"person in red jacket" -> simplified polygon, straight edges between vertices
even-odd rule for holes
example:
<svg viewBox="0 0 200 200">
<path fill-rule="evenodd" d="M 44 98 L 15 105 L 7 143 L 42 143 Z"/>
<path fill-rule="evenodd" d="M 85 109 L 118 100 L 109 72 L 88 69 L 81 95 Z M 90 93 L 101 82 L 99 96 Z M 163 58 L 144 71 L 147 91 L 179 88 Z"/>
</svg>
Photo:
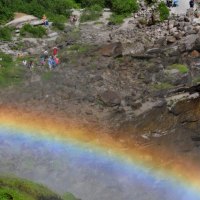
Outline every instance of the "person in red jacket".
<svg viewBox="0 0 200 200">
<path fill-rule="evenodd" d="M 55 47 L 53 49 L 53 56 L 57 55 L 58 51 L 58 49 L 59 48 Z"/>
</svg>

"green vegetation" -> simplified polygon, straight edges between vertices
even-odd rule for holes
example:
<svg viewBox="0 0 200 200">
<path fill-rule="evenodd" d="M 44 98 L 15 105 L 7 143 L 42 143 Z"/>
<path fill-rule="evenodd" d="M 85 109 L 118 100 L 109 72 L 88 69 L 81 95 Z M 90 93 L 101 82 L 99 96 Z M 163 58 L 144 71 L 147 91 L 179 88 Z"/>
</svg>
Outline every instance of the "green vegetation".
<svg viewBox="0 0 200 200">
<path fill-rule="evenodd" d="M 0 40 L 5 41 L 10 41 L 12 37 L 11 34 L 11 29 L 8 27 L 0 27 Z"/>
<path fill-rule="evenodd" d="M 110 18 L 109 20 L 111 23 L 116 25 L 121 24 L 123 23 L 125 16 L 123 15 L 119 15 L 115 13 L 113 13 Z"/>
<path fill-rule="evenodd" d="M 170 14 L 169 10 L 165 3 L 163 1 L 161 2 L 160 2 L 158 6 L 158 10 L 160 14 L 160 20 L 162 21 L 167 20 Z"/>
<path fill-rule="evenodd" d="M 193 85 L 194 84 L 200 83 L 200 77 L 197 77 L 193 78 L 192 83 L 193 81 Z"/>
<path fill-rule="evenodd" d="M 17 84 L 21 82 L 23 79 L 23 77 L 24 71 L 22 67 L 16 65 L 16 63 L 15 63 L 10 55 L 7 55 L 1 52 L 0 53 L 0 87 L 4 87 Z"/>
<path fill-rule="evenodd" d="M 90 7 L 84 9 L 83 13 L 82 13 L 80 18 L 80 22 L 93 21 L 98 20 L 102 14 L 102 7 L 99 5 L 94 5 Z"/>
<path fill-rule="evenodd" d="M 53 22 L 52 26 L 57 29 L 60 30 L 64 30 L 65 28 L 65 27 L 64 23 L 57 22 Z"/>
<path fill-rule="evenodd" d="M 46 71 L 48 72 L 44 72 L 42 75 L 42 80 L 46 81 L 50 80 L 53 76 L 53 73 L 50 71 Z"/>
<path fill-rule="evenodd" d="M 72 8 L 77 8 L 78 4 L 73 0 L 22 0 L 1 0 L 0 3 L 0 22 L 1 24 L 13 18 L 13 13 L 16 12 L 23 12 L 25 13 L 34 15 L 40 18 L 45 14 L 49 17 L 50 20 L 54 22 L 54 18 L 62 17 L 64 17 L 66 21 L 70 14 L 69 10 Z"/>
<path fill-rule="evenodd" d="M 44 27 L 40 26 L 35 27 L 29 24 L 25 24 L 20 30 L 20 34 L 23 36 L 26 36 L 27 34 L 31 34 L 32 37 L 41 38 L 45 35 L 46 35 L 46 29 Z"/>
<path fill-rule="evenodd" d="M 113 0 L 111 4 L 111 9 L 113 12 L 113 13 L 110 18 L 111 19 L 109 19 L 111 23 L 116 24 L 116 25 L 119 24 L 123 23 L 124 18 L 126 18 L 126 17 L 131 15 L 129 14 L 136 12 L 138 8 L 138 5 L 136 0 Z"/>
<path fill-rule="evenodd" d="M 22 180 L 15 178 L 4 177 L 0 177 L 0 186 L 1 184 L 0 191 L 0 200 L 8 200 L 12 199 L 17 200 L 35 200 L 42 199 L 49 200 L 47 199 L 62 200 L 76 200 L 76 199 L 72 194 L 68 193 L 62 198 L 57 195 L 50 190 L 46 188 L 42 185 L 33 183 L 33 182 L 22 179 Z"/>
<path fill-rule="evenodd" d="M 33 15 L 40 18 L 45 14 L 50 21 L 64 23 L 68 19 L 71 14 L 71 8 L 86 8 L 81 21 L 85 21 L 96 20 L 100 15 L 102 10 L 98 10 L 95 8 L 102 8 L 106 7 L 111 9 L 115 14 L 120 15 L 127 16 L 134 12 L 138 9 L 138 5 L 136 0 L 41 0 L 0 0 L 0 24 L 3 24 L 9 20 L 13 19 L 14 12 L 21 12 Z"/>
<path fill-rule="evenodd" d="M 161 83 L 155 84 L 152 86 L 153 89 L 158 90 L 162 90 L 169 89 L 173 87 L 174 86 L 169 83 L 165 82 Z"/>
<path fill-rule="evenodd" d="M 137 11 L 138 7 L 137 1 L 135 0 L 112 0 L 112 11 L 113 11 L 117 14 L 127 16 L 125 15 L 129 15 L 129 14 L 134 12 Z"/>
<path fill-rule="evenodd" d="M 179 70 L 180 73 L 184 73 L 183 74 L 188 72 L 189 70 L 187 66 L 180 64 L 174 64 L 170 66 L 169 65 L 169 69 L 175 69 Z"/>
<path fill-rule="evenodd" d="M 88 45 L 86 44 L 75 44 L 71 46 L 70 46 L 69 50 L 72 51 L 76 51 L 80 53 L 84 53 L 88 51 L 90 49 Z"/>
</svg>

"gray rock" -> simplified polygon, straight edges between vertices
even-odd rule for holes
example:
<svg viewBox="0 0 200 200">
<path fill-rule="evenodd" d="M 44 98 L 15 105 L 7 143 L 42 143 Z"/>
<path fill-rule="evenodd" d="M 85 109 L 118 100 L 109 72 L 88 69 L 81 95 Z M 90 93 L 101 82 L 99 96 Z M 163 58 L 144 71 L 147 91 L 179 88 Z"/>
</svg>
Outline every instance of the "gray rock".
<svg viewBox="0 0 200 200">
<path fill-rule="evenodd" d="M 120 105 L 121 101 L 121 99 L 119 95 L 115 92 L 110 90 L 108 90 L 104 92 L 99 95 L 99 99 L 107 106 L 111 107 L 113 106 Z"/>
<path fill-rule="evenodd" d="M 58 36 L 58 33 L 57 32 L 53 32 L 49 34 L 48 35 L 49 38 L 56 37 Z"/>
<path fill-rule="evenodd" d="M 173 36 L 168 36 L 167 38 L 167 42 L 168 44 L 175 43 L 176 42 L 176 38 Z"/>
<path fill-rule="evenodd" d="M 118 43 L 114 43 L 106 45 L 105 45 L 100 49 L 100 53 L 104 56 L 111 57 L 115 57 L 113 58 L 117 57 L 122 56 L 123 49 L 122 47 L 122 43 L 120 42 L 116 42 Z"/>
</svg>

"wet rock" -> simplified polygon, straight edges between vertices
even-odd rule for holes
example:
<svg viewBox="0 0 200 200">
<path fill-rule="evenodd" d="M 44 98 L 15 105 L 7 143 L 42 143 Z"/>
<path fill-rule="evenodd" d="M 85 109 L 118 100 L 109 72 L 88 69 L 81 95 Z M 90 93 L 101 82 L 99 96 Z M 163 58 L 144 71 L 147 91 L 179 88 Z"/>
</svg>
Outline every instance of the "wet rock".
<svg viewBox="0 0 200 200">
<path fill-rule="evenodd" d="M 121 101 L 121 99 L 119 95 L 115 92 L 110 90 L 108 90 L 104 92 L 99 95 L 99 99 L 107 106 L 113 107 L 112 106 L 120 105 Z"/>
</svg>

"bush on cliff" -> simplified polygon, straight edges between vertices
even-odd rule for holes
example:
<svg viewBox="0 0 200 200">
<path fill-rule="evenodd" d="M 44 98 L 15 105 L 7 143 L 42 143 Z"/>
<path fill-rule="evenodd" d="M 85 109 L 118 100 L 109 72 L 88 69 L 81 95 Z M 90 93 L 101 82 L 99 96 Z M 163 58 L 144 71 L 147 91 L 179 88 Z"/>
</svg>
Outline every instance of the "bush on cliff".
<svg viewBox="0 0 200 200">
<path fill-rule="evenodd" d="M 115 14 L 123 15 L 125 16 L 137 11 L 138 7 L 137 1 L 135 0 L 113 0 L 112 3 L 112 8 L 111 8 L 113 12 L 117 13 Z"/>
<path fill-rule="evenodd" d="M 164 2 L 160 2 L 158 6 L 158 10 L 160 14 L 160 20 L 162 21 L 167 20 L 170 14 L 169 10 L 165 3 Z"/>
<path fill-rule="evenodd" d="M 95 5 L 90 7 L 85 9 L 84 9 L 83 13 L 82 13 L 80 18 L 80 22 L 93 21 L 98 20 L 99 18 L 102 14 L 102 7 L 98 5 Z"/>
<path fill-rule="evenodd" d="M 8 27 L 3 27 L 1 28 L 0 26 L 0 41 L 10 41 L 12 37 L 11 34 L 11 29 Z"/>
<path fill-rule="evenodd" d="M 32 36 L 38 38 L 42 38 L 45 34 L 46 36 L 46 29 L 44 27 L 40 26 L 36 27 L 30 25 L 30 24 L 26 24 L 21 28 L 20 33 L 22 36 L 27 36 L 25 35 L 30 34 Z"/>
</svg>

